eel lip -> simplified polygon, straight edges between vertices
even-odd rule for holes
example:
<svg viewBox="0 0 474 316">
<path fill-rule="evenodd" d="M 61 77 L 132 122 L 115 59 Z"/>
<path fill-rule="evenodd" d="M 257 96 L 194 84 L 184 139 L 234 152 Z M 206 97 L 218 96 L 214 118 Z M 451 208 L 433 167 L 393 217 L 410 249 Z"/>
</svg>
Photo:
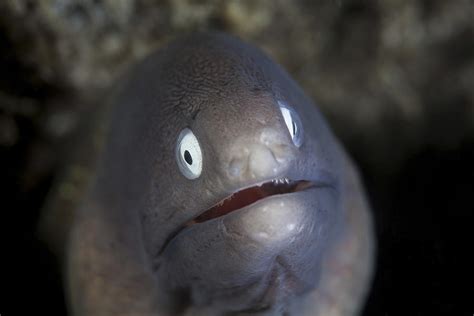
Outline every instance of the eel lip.
<svg viewBox="0 0 474 316">
<path fill-rule="evenodd" d="M 191 226 L 224 216 L 232 212 L 237 211 L 245 207 L 271 196 L 297 192 L 309 189 L 315 187 L 325 187 L 329 185 L 323 183 L 317 184 L 308 180 L 291 180 L 287 178 L 277 178 L 239 190 L 219 202 L 196 217 L 183 224 L 169 236 L 161 248 L 159 254 L 163 253 L 169 243 L 183 230 Z"/>
<path fill-rule="evenodd" d="M 290 180 L 287 178 L 279 178 L 258 184 L 235 192 L 199 215 L 193 219 L 185 223 L 183 227 L 188 227 L 200 223 L 211 220 L 218 217 L 224 216 L 230 213 L 238 210 L 270 196 L 281 194 L 291 193 L 305 190 L 311 187 L 316 186 L 311 181 L 303 180 Z"/>
</svg>

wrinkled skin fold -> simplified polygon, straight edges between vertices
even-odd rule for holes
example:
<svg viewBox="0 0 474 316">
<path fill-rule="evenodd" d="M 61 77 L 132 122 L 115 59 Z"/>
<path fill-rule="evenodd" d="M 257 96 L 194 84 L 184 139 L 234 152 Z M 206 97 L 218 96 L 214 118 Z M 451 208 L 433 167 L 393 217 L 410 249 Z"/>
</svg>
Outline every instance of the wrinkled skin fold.
<svg viewBox="0 0 474 316">
<path fill-rule="evenodd" d="M 110 123 L 95 177 L 81 206 L 77 208 L 66 244 L 65 276 L 70 311 L 74 315 L 357 315 L 360 311 L 370 283 L 374 243 L 369 208 L 356 169 L 317 108 L 285 71 L 256 48 L 228 35 L 217 33 L 198 33 L 175 41 L 147 58 L 128 72 L 111 98 Z M 177 162 L 177 139 L 184 128 L 192 132 L 199 144 L 202 161 L 202 172 L 192 179 L 184 175 Z M 281 109 L 282 104 L 295 112 L 295 125 L 289 124 Z"/>
</svg>

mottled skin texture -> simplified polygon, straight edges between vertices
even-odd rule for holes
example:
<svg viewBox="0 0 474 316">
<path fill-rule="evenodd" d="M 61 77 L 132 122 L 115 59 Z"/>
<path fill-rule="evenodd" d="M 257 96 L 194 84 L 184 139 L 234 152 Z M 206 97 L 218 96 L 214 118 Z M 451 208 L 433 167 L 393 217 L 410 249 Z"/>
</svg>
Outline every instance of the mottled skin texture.
<svg viewBox="0 0 474 316">
<path fill-rule="evenodd" d="M 224 34 L 195 34 L 173 43 L 136 66 L 127 76 L 114 98 L 110 127 L 95 179 L 74 218 L 66 247 L 66 278 L 69 306 L 74 315 L 354 315 L 359 311 L 369 285 L 372 268 L 373 240 L 369 208 L 355 168 L 317 109 L 287 73 L 257 49 Z M 235 212 L 187 228 L 174 235 L 181 226 L 238 189 L 281 177 L 311 180 L 320 185 L 308 190 L 269 197 Z M 203 170 L 199 178 L 190 181 L 179 172 L 175 157 L 177 136 L 186 126 L 192 130 L 200 142 L 203 155 Z M 288 104 L 300 115 L 304 132 L 303 144 L 299 148 L 294 145 L 277 104 L 278 100 Z"/>
</svg>

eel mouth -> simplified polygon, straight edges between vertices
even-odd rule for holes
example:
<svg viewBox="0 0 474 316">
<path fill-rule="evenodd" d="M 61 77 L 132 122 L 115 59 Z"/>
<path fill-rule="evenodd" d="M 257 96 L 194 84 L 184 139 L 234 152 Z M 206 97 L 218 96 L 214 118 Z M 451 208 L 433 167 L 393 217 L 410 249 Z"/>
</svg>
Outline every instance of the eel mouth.
<svg viewBox="0 0 474 316">
<path fill-rule="evenodd" d="M 306 190 L 311 188 L 321 186 L 311 181 L 305 180 L 290 180 L 287 178 L 278 178 L 236 191 L 232 194 L 194 218 L 185 223 L 172 233 L 166 240 L 160 249 L 159 254 L 162 254 L 165 250 L 170 242 L 182 231 L 187 228 L 196 224 L 202 223 L 216 218 L 221 217 L 250 205 L 271 196 L 292 193 Z"/>
<path fill-rule="evenodd" d="M 195 218 L 185 223 L 185 227 L 211 220 L 215 218 L 223 216 L 238 210 L 270 196 L 297 192 L 302 191 L 314 186 L 314 185 L 311 181 L 303 180 L 290 180 L 287 178 L 278 178 L 250 187 L 237 191 L 202 213 Z"/>
</svg>

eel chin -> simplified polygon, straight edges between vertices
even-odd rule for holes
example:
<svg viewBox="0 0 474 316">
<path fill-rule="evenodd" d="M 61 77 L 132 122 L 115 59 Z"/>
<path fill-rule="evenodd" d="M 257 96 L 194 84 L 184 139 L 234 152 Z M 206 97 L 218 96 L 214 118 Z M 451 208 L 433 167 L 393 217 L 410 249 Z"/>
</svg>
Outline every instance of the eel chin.
<svg viewBox="0 0 474 316">
<path fill-rule="evenodd" d="M 239 190 L 202 213 L 198 216 L 184 224 L 185 227 L 200 223 L 219 217 L 226 215 L 234 211 L 236 211 L 265 198 L 274 195 L 291 193 L 305 190 L 313 186 L 312 181 L 302 180 L 298 180 L 296 181 L 285 178 L 275 179 L 244 189 Z"/>
<path fill-rule="evenodd" d="M 324 182 L 279 178 L 240 189 L 187 222 L 171 237 L 157 267 L 160 282 L 173 291 L 182 291 L 184 299 L 196 302 L 212 302 L 234 311 L 259 312 L 281 300 L 308 292 L 317 284 L 320 274 L 322 253 L 325 249 L 324 245 L 335 217 L 335 212 L 325 211 L 336 209 L 336 196 L 330 192 L 332 186 Z"/>
</svg>

